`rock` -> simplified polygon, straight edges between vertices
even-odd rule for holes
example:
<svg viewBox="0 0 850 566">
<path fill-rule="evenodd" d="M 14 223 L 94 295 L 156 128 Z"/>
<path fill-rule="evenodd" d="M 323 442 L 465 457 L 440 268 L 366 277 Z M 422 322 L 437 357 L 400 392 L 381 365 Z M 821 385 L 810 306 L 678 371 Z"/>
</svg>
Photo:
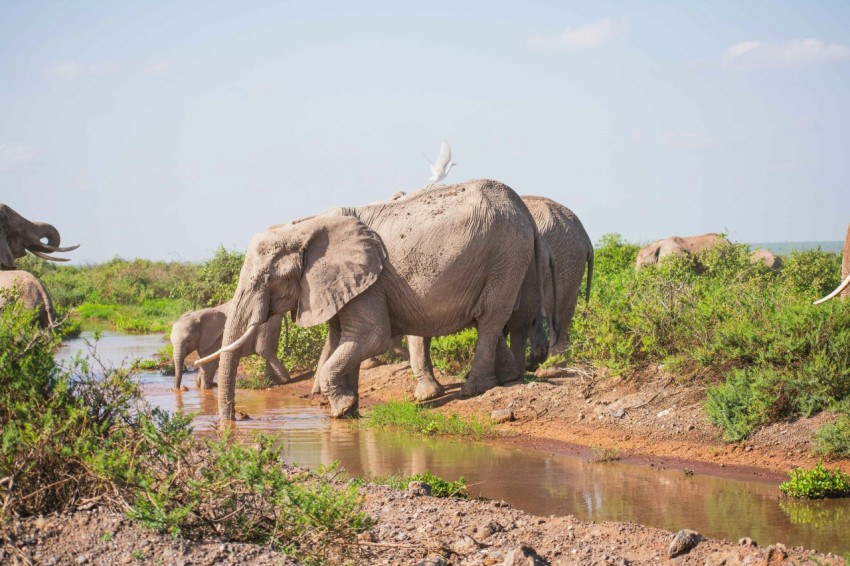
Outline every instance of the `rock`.
<svg viewBox="0 0 850 566">
<path fill-rule="evenodd" d="M 75 562 L 78 564 L 84 564 L 88 562 L 89 560 L 88 556 L 85 554 L 81 554 L 76 557 Z"/>
<path fill-rule="evenodd" d="M 514 415 L 512 411 L 508 409 L 498 409 L 491 412 L 491 419 L 494 423 L 498 424 L 513 421 L 514 419 Z"/>
<path fill-rule="evenodd" d="M 739 538 L 738 544 L 741 546 L 752 547 L 756 547 L 758 546 L 756 542 L 752 538 L 748 537 L 744 537 L 740 539 Z"/>
<path fill-rule="evenodd" d="M 694 531 L 686 529 L 682 529 L 677 533 L 674 536 L 668 549 L 668 553 L 671 558 L 690 552 L 703 538 L 700 534 Z"/>
<path fill-rule="evenodd" d="M 670 414 L 671 410 L 670 409 L 666 409 L 661 411 L 656 415 L 656 418 L 661 418 Z"/>
<path fill-rule="evenodd" d="M 780 543 L 773 544 L 775 545 L 770 545 L 767 549 L 767 553 L 765 563 L 769 564 L 774 563 L 782 562 L 786 559 L 788 555 L 786 549 L 784 545 Z"/>
<path fill-rule="evenodd" d="M 448 566 L 447 561 L 441 555 L 436 557 L 427 558 L 419 562 L 417 562 L 415 566 Z"/>
<path fill-rule="evenodd" d="M 375 538 L 372 532 L 367 530 L 361 533 L 357 534 L 357 540 L 361 542 L 376 542 Z"/>
<path fill-rule="evenodd" d="M 505 560 L 502 562 L 502 566 L 542 566 L 547 564 L 533 549 L 525 545 L 522 545 L 512 550 L 505 556 Z"/>
<path fill-rule="evenodd" d="M 538 368 L 534 373 L 535 377 L 542 378 L 548 378 L 559 377 L 571 373 L 567 369 L 555 367 L 551 367 L 547 368 Z"/>
<path fill-rule="evenodd" d="M 623 418 L 625 415 L 625 410 L 624 408 L 620 408 L 616 410 L 612 413 L 612 417 L 619 419 Z"/>
<path fill-rule="evenodd" d="M 479 546 L 477 542 L 468 536 L 464 536 L 451 544 L 452 551 L 459 555 L 464 556 L 478 550 Z"/>
<path fill-rule="evenodd" d="M 502 526 L 498 523 L 494 521 L 490 521 L 485 524 L 480 526 L 476 530 L 474 535 L 477 540 L 481 540 L 485 539 L 489 537 L 493 534 L 504 530 Z"/>
<path fill-rule="evenodd" d="M 432 487 L 428 484 L 423 482 L 415 481 L 410 481 L 407 487 L 408 492 L 414 495 L 421 496 L 430 496 L 432 493 Z"/>
</svg>

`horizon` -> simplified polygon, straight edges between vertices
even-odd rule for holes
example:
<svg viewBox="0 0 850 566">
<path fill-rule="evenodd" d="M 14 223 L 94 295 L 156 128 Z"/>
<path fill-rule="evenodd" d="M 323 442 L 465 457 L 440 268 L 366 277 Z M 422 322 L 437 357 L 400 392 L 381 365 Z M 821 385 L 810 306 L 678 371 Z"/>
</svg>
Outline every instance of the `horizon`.
<svg viewBox="0 0 850 566">
<path fill-rule="evenodd" d="M 74 264 L 109 261 L 114 256 L 201 262 L 220 246 L 244 251 L 252 235 L 272 225 L 342 205 L 364 204 L 425 185 L 431 172 L 419 152 L 434 160 L 441 142 L 449 142 L 456 163 L 445 183 L 485 177 L 500 180 L 522 194 L 542 194 L 575 211 L 595 243 L 605 233 L 619 233 L 630 242 L 647 242 L 674 235 L 726 232 L 735 242 L 839 241 L 848 225 L 850 162 L 844 153 L 850 139 L 850 5 L 832 1 L 813 6 L 800 0 L 759 5 L 646 2 L 639 7 L 620 1 L 481 6 L 443 2 L 417 7 L 377 1 L 366 5 L 253 2 L 247 6 L 193 0 L 186 3 L 6 2 L 0 20 L 0 100 L 7 111 L 0 116 L 0 199 L 27 218 L 56 225 L 65 244 L 82 244 L 68 256 Z"/>
</svg>

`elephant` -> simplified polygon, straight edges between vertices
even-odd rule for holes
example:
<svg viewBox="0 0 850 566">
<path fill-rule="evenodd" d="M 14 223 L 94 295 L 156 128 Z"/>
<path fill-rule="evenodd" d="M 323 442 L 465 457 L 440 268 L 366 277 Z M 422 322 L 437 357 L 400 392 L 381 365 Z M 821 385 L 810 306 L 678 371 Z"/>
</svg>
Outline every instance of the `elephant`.
<svg viewBox="0 0 850 566">
<path fill-rule="evenodd" d="M 0 271 L 0 292 L 7 289 L 17 288 L 24 305 L 30 309 L 38 309 L 39 313 L 38 319 L 41 327 L 46 328 L 55 326 L 55 314 L 51 300 L 43 283 L 35 276 L 28 272 L 19 270 Z M 0 310 L 9 299 L 4 293 L 0 293 Z"/>
<path fill-rule="evenodd" d="M 695 252 L 708 249 L 719 243 L 730 244 L 729 240 L 717 233 L 708 233 L 699 236 L 681 237 L 670 237 L 655 241 L 641 248 L 637 254 L 636 269 L 659 263 L 664 256 L 682 254 L 689 255 Z"/>
<path fill-rule="evenodd" d="M 220 351 L 195 363 L 200 364 L 220 356 L 219 414 L 223 424 L 235 420 L 234 377 L 237 359 L 233 352 L 256 333 L 258 326 L 272 315 L 295 311 L 295 322 L 306 327 L 329 321 L 329 354 L 317 372 L 322 393 L 328 398 L 331 417 L 357 415 L 359 369 L 361 361 L 386 351 L 394 335 L 428 336 L 450 334 L 474 324 L 479 334 L 470 375 L 461 392 L 467 395 L 478 394 L 496 383 L 499 378 L 514 371 L 514 361 L 501 334 L 514 311 L 524 276 L 532 264 L 543 273 L 540 239 L 528 209 L 513 190 L 495 180 L 472 180 L 461 184 L 433 186 L 396 200 L 358 207 L 343 207 L 287 225 L 276 225 L 254 236 L 248 247 Z"/>
<path fill-rule="evenodd" d="M 754 264 L 760 264 L 776 272 L 780 271 L 783 266 L 782 258 L 771 251 L 766 249 L 758 249 L 751 252 L 748 259 Z"/>
<path fill-rule="evenodd" d="M 173 346 L 173 356 L 175 371 L 175 389 L 180 389 L 185 358 L 190 353 L 196 350 L 202 359 L 221 348 L 222 338 L 231 302 L 216 306 L 183 313 L 172 326 L 170 340 Z M 266 360 L 265 374 L 275 385 L 289 381 L 289 374 L 283 363 L 276 357 L 281 331 L 282 315 L 271 315 L 267 321 L 261 324 L 254 338 L 241 346 L 238 358 L 258 354 Z M 219 365 L 217 359 L 201 365 L 195 379 L 196 387 L 206 389 L 213 388 L 213 377 Z"/>
<path fill-rule="evenodd" d="M 842 255 L 841 282 L 836 290 L 819 300 L 814 302 L 815 305 L 820 304 L 838 296 L 843 300 L 850 296 L 850 226 L 848 226 L 843 247 Z"/>
<path fill-rule="evenodd" d="M 522 200 L 526 204 L 534 219 L 541 237 L 551 251 L 555 266 L 555 278 L 557 282 L 557 298 L 553 298 L 553 291 L 550 279 L 545 279 L 545 298 L 544 307 L 547 312 L 557 314 L 560 327 L 557 340 L 552 348 L 555 353 L 562 353 L 566 350 L 571 324 L 574 315 L 586 264 L 587 268 L 587 283 L 585 291 L 585 301 L 589 302 L 592 284 L 594 259 L 593 245 L 580 220 L 570 209 L 546 197 L 534 196 L 523 196 Z M 530 367 L 535 368 L 549 356 L 548 342 L 543 331 L 541 316 L 535 319 L 535 327 L 532 333 Z"/>
<path fill-rule="evenodd" d="M 61 240 L 58 230 L 52 225 L 42 222 L 33 222 L 28 220 L 7 205 L 0 203 L 0 269 L 7 270 L 17 270 L 15 259 L 23 257 L 29 252 L 43 259 L 54 261 L 68 261 L 68 259 L 47 255 L 56 252 L 69 252 L 80 246 L 59 247 Z"/>
</svg>

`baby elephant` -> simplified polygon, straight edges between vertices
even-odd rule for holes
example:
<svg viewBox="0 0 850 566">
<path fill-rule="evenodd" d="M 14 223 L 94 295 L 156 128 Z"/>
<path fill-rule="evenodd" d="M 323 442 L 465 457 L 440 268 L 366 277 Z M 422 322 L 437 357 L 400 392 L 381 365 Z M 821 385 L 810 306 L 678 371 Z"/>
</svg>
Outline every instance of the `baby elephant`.
<svg viewBox="0 0 850 566">
<path fill-rule="evenodd" d="M 202 359 L 221 348 L 223 332 L 230 306 L 229 302 L 217 306 L 184 313 L 172 326 L 170 338 L 173 348 L 173 357 L 175 369 L 175 389 L 180 390 L 185 357 L 196 350 Z M 282 316 L 276 315 L 271 317 L 259 327 L 256 336 L 241 347 L 238 354 L 239 358 L 257 354 L 266 360 L 265 375 L 276 385 L 289 381 L 289 374 L 282 362 L 276 357 L 281 330 Z M 198 388 L 208 389 L 214 387 L 213 378 L 219 363 L 217 359 L 201 365 L 195 380 Z"/>
</svg>

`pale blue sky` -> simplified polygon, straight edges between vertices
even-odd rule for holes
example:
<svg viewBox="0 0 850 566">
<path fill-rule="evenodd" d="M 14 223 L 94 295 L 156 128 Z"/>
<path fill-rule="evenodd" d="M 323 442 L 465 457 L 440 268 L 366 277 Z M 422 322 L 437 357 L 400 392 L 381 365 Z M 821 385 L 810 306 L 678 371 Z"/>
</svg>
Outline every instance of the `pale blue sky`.
<svg viewBox="0 0 850 566">
<path fill-rule="evenodd" d="M 0 199 L 28 217 L 57 224 L 66 243 L 81 243 L 75 261 L 99 261 L 113 257 L 197 260 L 211 256 L 218 244 L 244 249 L 252 235 L 267 226 L 343 204 L 365 203 L 422 186 L 430 174 L 419 150 L 435 156 L 442 140 L 450 142 L 457 163 L 446 182 L 485 177 L 501 180 L 522 194 L 540 194 L 562 202 L 578 214 L 594 241 L 606 232 L 619 232 L 632 241 L 724 230 L 739 241 L 841 240 L 850 219 L 850 2 L 807 2 L 417 2 L 54 2 L 1 0 L 0 5 Z"/>
</svg>

